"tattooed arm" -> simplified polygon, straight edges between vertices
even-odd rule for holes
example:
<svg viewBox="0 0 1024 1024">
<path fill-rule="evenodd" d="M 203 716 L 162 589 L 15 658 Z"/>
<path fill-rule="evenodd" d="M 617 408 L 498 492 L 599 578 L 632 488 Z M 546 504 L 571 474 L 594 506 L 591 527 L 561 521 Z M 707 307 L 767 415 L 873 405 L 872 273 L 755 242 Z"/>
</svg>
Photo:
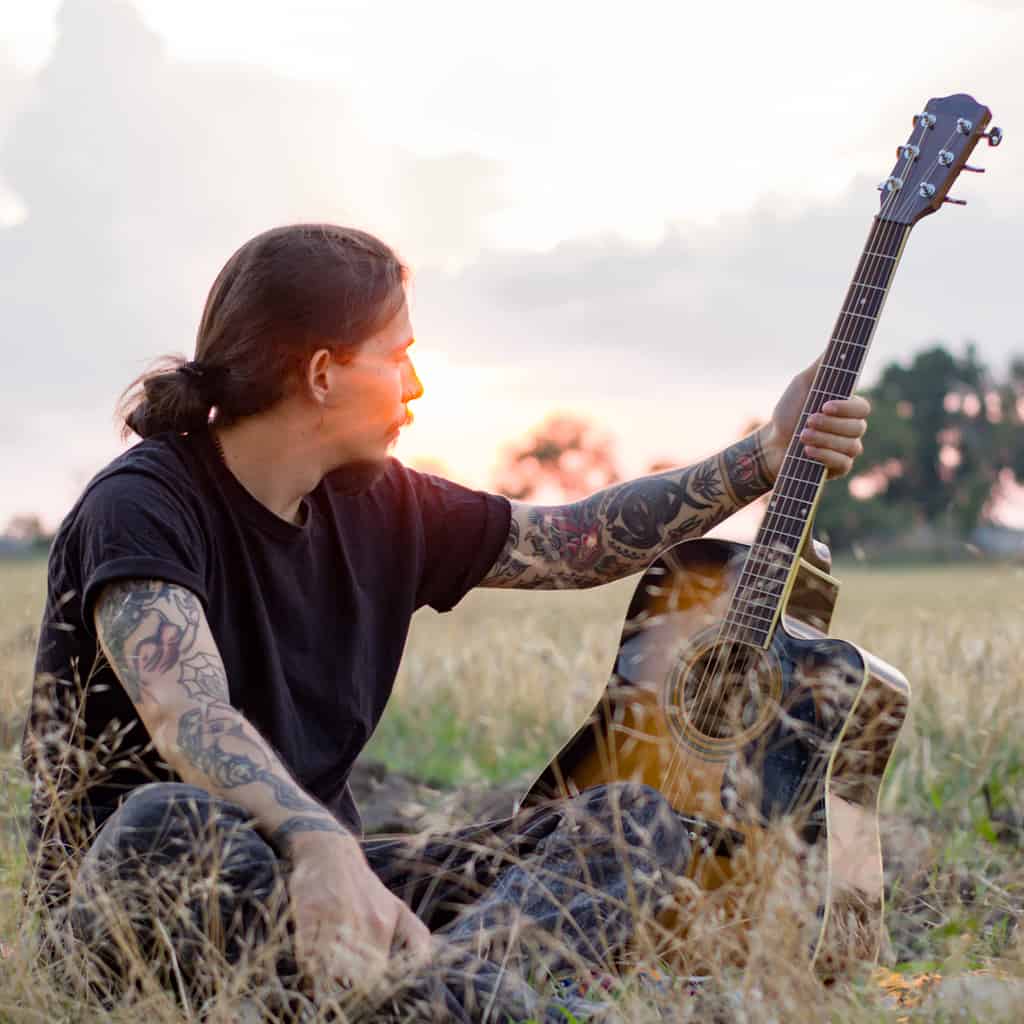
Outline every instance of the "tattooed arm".
<svg viewBox="0 0 1024 1024">
<path fill-rule="evenodd" d="M 134 580 L 107 585 L 97 601 L 94 618 L 104 653 L 138 711 L 159 752 L 182 779 L 247 808 L 271 840 L 283 840 L 301 830 L 344 830 L 327 810 L 302 791 L 258 732 L 231 704 L 224 667 L 198 599 L 187 589 L 163 582 Z"/>
<path fill-rule="evenodd" d="M 583 588 L 601 584 L 641 571 L 663 550 L 678 542 L 700 536 L 739 509 L 770 489 L 798 426 L 818 365 L 817 361 L 793 379 L 775 407 L 770 424 L 701 463 L 609 487 L 585 499 L 564 506 L 542 507 L 514 502 L 508 542 L 481 585 L 493 587 L 548 588 Z M 804 457 L 821 462 L 833 478 L 847 474 L 860 451 L 870 405 L 865 398 L 830 400 L 804 422 L 799 436 Z"/>
<path fill-rule="evenodd" d="M 272 844 L 293 861 L 288 883 L 295 928 L 296 953 L 309 974 L 324 969 L 351 977 L 382 965 L 396 939 L 422 954 L 429 950 L 429 932 L 405 904 L 389 892 L 369 868 L 357 840 L 320 804 L 301 789 L 257 730 L 231 705 L 224 666 L 198 599 L 187 589 L 157 580 L 134 580 L 107 585 L 99 596 L 93 616 L 103 651 L 139 713 L 158 751 L 182 779 L 245 808 Z"/>
<path fill-rule="evenodd" d="M 485 586 L 547 589 L 591 587 L 643 570 L 661 551 L 677 542 L 700 536 L 771 487 L 760 431 L 698 464 L 614 485 L 576 502 L 561 506 L 538 506 L 514 502 L 509 537 L 497 561 L 480 585 Z"/>
</svg>

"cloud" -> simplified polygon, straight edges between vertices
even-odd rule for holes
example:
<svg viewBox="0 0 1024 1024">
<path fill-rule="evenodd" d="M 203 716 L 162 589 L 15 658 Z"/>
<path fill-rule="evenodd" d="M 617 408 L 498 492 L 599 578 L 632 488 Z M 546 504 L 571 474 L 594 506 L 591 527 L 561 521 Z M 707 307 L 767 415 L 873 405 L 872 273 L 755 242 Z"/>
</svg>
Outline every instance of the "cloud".
<svg viewBox="0 0 1024 1024">
<path fill-rule="evenodd" d="M 545 253 L 491 252 L 456 276 L 422 275 L 419 291 L 420 310 L 442 342 L 462 358 L 510 359 L 557 369 L 562 355 L 571 355 L 571 377 L 579 385 L 613 391 L 629 380 L 663 391 L 667 378 L 744 386 L 790 376 L 826 344 L 878 203 L 873 183 L 861 178 L 837 203 L 796 210 L 791 203 L 765 201 L 748 213 L 699 229 L 676 224 L 657 245 L 642 246 L 611 238 L 569 241 Z M 955 345 L 974 337 L 988 359 L 999 362 L 1024 347 L 1024 330 L 1016 306 L 1015 256 L 1024 225 L 1021 215 L 1001 216 L 986 204 L 979 186 L 968 209 L 949 208 L 920 222 L 913 230 L 875 341 L 868 374 L 931 339 L 942 338 Z"/>
<path fill-rule="evenodd" d="M 364 226 L 393 242 L 418 270 L 414 312 L 420 342 L 462 364 L 516 370 L 482 375 L 497 402 L 529 408 L 589 403 L 618 431 L 653 425 L 664 435 L 699 407 L 732 409 L 728 430 L 764 405 L 760 392 L 778 386 L 823 347 L 875 207 L 874 181 L 860 180 L 835 204 L 801 207 L 767 199 L 750 212 L 701 228 L 676 223 L 657 244 L 637 244 L 612 236 L 567 241 L 546 252 L 481 251 L 488 219 L 502 208 L 503 167 L 468 150 L 425 159 L 369 137 L 338 88 L 281 78 L 258 68 L 187 64 L 171 58 L 131 5 L 115 0 L 66 0 L 52 59 L 31 81 L 0 62 L 0 127 L 8 119 L 0 151 L 0 178 L 25 204 L 27 219 L 0 231 L 1 348 L 6 382 L 0 450 L 8 481 L 0 518 L 43 505 L 51 518 L 71 502 L 84 477 L 118 449 L 111 411 L 118 392 L 154 355 L 190 350 L 205 292 L 227 256 L 243 240 L 273 224 L 303 219 L 339 220 Z M 1017 252 L 1024 210 L 1001 215 L 984 203 L 984 179 L 971 181 L 971 207 L 946 211 L 915 229 L 869 364 L 875 368 L 932 338 L 977 339 L 986 358 L 1003 358 L 1024 342 L 1015 306 Z"/>
<path fill-rule="evenodd" d="M 479 225 L 499 204 L 496 164 L 467 152 L 424 160 L 364 136 L 338 88 L 284 79 L 257 68 L 189 64 L 172 60 L 131 4 L 112 0 L 66 0 L 59 13 L 57 42 L 52 57 L 32 80 L 0 63 L 0 181 L 28 212 L 22 223 L 0 228 L 0 306 L 4 311 L 0 348 L 6 384 L 0 450 L 7 480 L 33 484 L 8 488 L 0 506 L 0 524 L 37 484 L 47 509 L 69 502 L 86 466 L 98 467 L 97 453 L 114 454 L 118 446 L 111 411 L 118 392 L 154 357 L 168 351 L 190 351 L 204 296 L 223 260 L 245 239 L 273 224 L 301 220 L 332 220 L 357 224 L 388 238 L 413 264 L 455 265 L 480 245 Z"/>
<path fill-rule="evenodd" d="M 5 358 L 13 380 L 30 381 L 38 376 L 40 355 L 46 352 L 54 384 L 67 404 L 84 407 L 111 395 L 111 380 L 127 381 L 148 359 L 164 351 L 189 349 L 204 293 L 229 252 L 248 237 L 273 224 L 304 219 L 326 219 L 360 223 L 396 242 L 412 261 L 446 263 L 479 243 L 474 229 L 495 204 L 494 165 L 469 153 L 425 161 L 364 138 L 336 88 L 281 79 L 258 69 L 190 65 L 172 61 L 130 4 L 106 0 L 68 0 L 61 9 L 55 54 L 33 83 L 32 97 L 11 126 L 0 152 L 0 174 L 28 209 L 26 222 L 0 232 L 0 291 L 5 311 Z M 41 396 L 20 393 L 14 403 L 35 404 Z"/>
</svg>

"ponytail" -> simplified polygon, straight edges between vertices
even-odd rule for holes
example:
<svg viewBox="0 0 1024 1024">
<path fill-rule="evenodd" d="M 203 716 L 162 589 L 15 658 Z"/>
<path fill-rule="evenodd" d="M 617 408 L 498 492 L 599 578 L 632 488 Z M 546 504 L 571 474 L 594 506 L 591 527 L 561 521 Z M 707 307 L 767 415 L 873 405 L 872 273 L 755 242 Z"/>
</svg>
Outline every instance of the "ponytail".
<svg viewBox="0 0 1024 1024">
<path fill-rule="evenodd" d="M 121 397 L 118 412 L 124 423 L 122 435 L 126 438 L 132 431 L 144 439 L 163 432 L 185 433 L 203 428 L 209 421 L 211 412 L 217 401 L 215 387 L 219 373 L 198 363 L 186 361 L 180 357 L 167 357 L 132 383 Z"/>
</svg>

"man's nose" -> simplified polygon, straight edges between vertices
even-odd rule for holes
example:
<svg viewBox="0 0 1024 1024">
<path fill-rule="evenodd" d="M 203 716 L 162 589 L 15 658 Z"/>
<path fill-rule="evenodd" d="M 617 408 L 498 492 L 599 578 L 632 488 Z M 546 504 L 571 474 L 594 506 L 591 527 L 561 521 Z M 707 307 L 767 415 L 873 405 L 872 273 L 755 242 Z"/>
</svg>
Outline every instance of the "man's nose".
<svg viewBox="0 0 1024 1024">
<path fill-rule="evenodd" d="M 421 381 L 411 361 L 407 361 L 404 376 L 403 401 L 408 402 L 419 398 L 425 392 Z"/>
</svg>

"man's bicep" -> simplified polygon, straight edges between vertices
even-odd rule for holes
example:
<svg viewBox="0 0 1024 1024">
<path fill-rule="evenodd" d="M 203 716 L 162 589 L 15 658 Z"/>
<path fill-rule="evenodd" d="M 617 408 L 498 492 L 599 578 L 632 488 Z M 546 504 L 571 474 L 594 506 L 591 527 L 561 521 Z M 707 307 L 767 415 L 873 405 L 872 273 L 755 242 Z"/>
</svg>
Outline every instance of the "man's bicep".
<svg viewBox="0 0 1024 1024">
<path fill-rule="evenodd" d="M 151 725 L 146 712 L 157 714 L 160 707 L 198 699 L 228 701 L 228 689 L 223 664 L 198 597 L 185 587 L 158 580 L 125 580 L 106 585 L 96 600 L 94 611 L 95 628 L 105 656 L 147 725 Z"/>
<path fill-rule="evenodd" d="M 560 585 L 553 578 L 553 569 L 561 563 L 563 555 L 560 542 L 561 526 L 567 515 L 567 506 L 540 506 L 512 500 L 510 524 L 508 536 L 495 562 L 478 586 L 486 587 L 527 588 L 547 588 Z"/>
</svg>

